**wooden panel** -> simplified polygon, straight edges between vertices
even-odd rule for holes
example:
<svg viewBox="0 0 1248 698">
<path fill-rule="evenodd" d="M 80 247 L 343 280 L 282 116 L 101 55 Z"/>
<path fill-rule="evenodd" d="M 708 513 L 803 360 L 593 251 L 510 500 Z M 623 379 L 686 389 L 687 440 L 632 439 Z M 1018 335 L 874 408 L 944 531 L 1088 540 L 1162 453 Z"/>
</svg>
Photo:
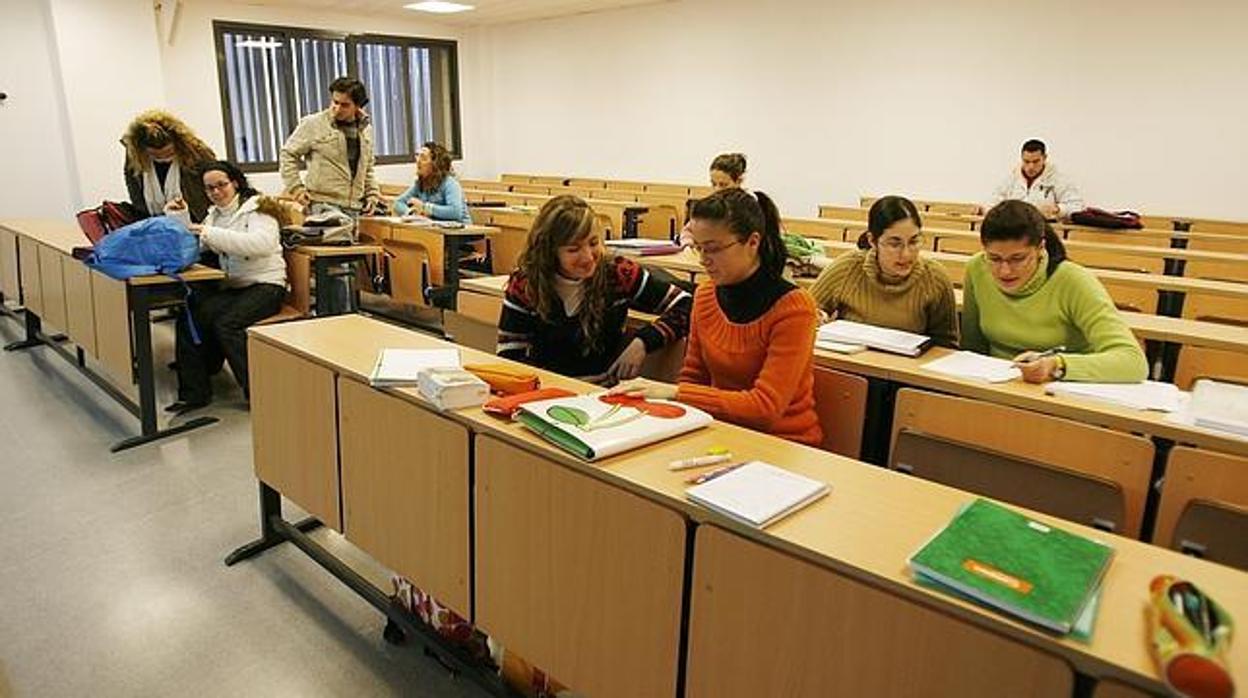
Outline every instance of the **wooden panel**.
<svg viewBox="0 0 1248 698">
<path fill-rule="evenodd" d="M 528 228 L 500 227 L 499 231 L 488 234 L 492 273 L 497 274 L 509 274 L 517 268 L 519 259 L 527 244 Z"/>
<path fill-rule="evenodd" d="M 443 285 L 443 263 L 445 252 L 445 236 L 434 230 L 413 226 L 392 226 L 392 239 L 394 243 L 400 243 L 404 245 L 422 247 L 427 257 L 429 280 L 434 286 Z"/>
<path fill-rule="evenodd" d="M 1187 505 L 1196 499 L 1223 504 L 1248 514 L 1248 458 L 1240 457 L 1177 445 L 1168 456 L 1166 474 L 1163 482 L 1153 541 L 1158 545 L 1178 549 L 1181 542 L 1174 540 L 1174 533 Z"/>
<path fill-rule="evenodd" d="M 339 497 L 338 443 L 334 373 L 327 369 L 254 339 L 248 340 L 254 468 L 257 478 L 269 485 L 334 530 L 342 531 Z"/>
<path fill-rule="evenodd" d="M 1186 262 L 1184 270 L 1184 276 L 1199 278 L 1232 281 L 1243 282 L 1248 281 L 1248 260 L 1240 261 L 1225 261 L 1191 260 Z"/>
<path fill-rule="evenodd" d="M 488 323 L 462 314 L 454 311 L 446 310 L 443 314 L 443 330 L 447 338 L 459 345 L 492 354 L 497 350 L 497 320 Z M 466 293 L 459 292 L 458 297 L 462 299 Z"/>
<path fill-rule="evenodd" d="M 126 386 L 133 384 L 132 347 L 126 285 L 124 281 L 116 280 L 93 270 L 90 272 L 96 337 L 96 356 L 109 376 L 118 384 Z"/>
<path fill-rule="evenodd" d="M 68 326 L 64 280 L 62 270 L 62 259 L 66 256 L 58 251 L 43 245 L 38 245 L 40 283 L 42 298 L 42 308 L 41 319 L 48 325 L 60 330 L 66 330 Z"/>
<path fill-rule="evenodd" d="M 39 271 L 39 244 L 28 238 L 20 237 L 18 245 L 21 271 L 20 282 L 24 306 L 39 316 L 43 316 L 43 309 L 41 283 Z"/>
<path fill-rule="evenodd" d="M 469 437 L 468 429 L 426 409 L 353 380 L 338 379 L 343 529 L 347 539 L 464 617 L 470 618 L 469 565 Z M 419 451 L 413 450 L 412 441 L 402 436 L 419 434 Z"/>
<path fill-rule="evenodd" d="M 1143 691 L 1112 680 L 1102 680 L 1097 683 L 1092 694 L 1092 698 L 1160 698 L 1165 694 L 1155 694 Z"/>
<path fill-rule="evenodd" d="M 867 218 L 868 209 L 847 206 L 831 205 L 819 205 L 819 217 L 823 218 L 861 222 L 865 223 Z"/>
<path fill-rule="evenodd" d="M 1153 289 L 1116 283 L 1109 281 L 1102 284 L 1117 308 L 1122 311 L 1150 314 L 1155 314 L 1158 306 L 1158 293 Z"/>
<path fill-rule="evenodd" d="M 892 439 L 893 446 L 903 429 L 966 444 L 972 447 L 1018 457 L 1119 484 L 1122 489 L 1125 515 L 1120 535 L 1139 537 L 1154 451 L 1153 445 L 1147 438 L 994 403 L 904 388 L 897 393 Z M 993 429 L 983 429 L 986 424 L 995 425 Z"/>
<path fill-rule="evenodd" d="M 286 263 L 289 288 L 286 298 L 285 303 L 304 315 L 311 314 L 311 258 L 294 250 L 289 250 L 284 252 Z"/>
<path fill-rule="evenodd" d="M 978 239 L 958 236 L 960 237 L 939 237 L 936 249 L 940 252 L 972 255 L 979 252 L 983 247 Z"/>
<path fill-rule="evenodd" d="M 653 183 L 647 183 L 643 191 L 648 192 L 652 192 L 689 195 L 689 185 L 679 184 Z"/>
<path fill-rule="evenodd" d="M 5 228 L 0 228 L 0 292 L 6 300 L 17 303 L 20 299 L 20 281 L 18 267 L 17 235 Z"/>
<path fill-rule="evenodd" d="M 1067 250 L 1070 259 L 1084 266 L 1093 268 L 1157 274 L 1163 273 L 1165 265 L 1165 259 L 1139 256 L 1117 251 L 1107 251 L 1072 245 Z"/>
<path fill-rule="evenodd" d="M 676 691 L 686 524 L 675 512 L 488 436 L 476 437 L 476 624 L 521 656 L 580 694 L 595 696 L 674 696 Z"/>
<path fill-rule="evenodd" d="M 1187 249 L 1199 251 L 1206 251 L 1223 252 L 1239 254 L 1248 254 L 1248 236 L 1234 236 L 1229 235 L 1217 238 L 1202 237 L 1188 240 Z"/>
<path fill-rule="evenodd" d="M 1174 384 L 1183 390 L 1190 390 L 1195 380 L 1202 378 L 1210 378 L 1248 383 L 1248 362 L 1243 352 L 1236 352 L 1186 345 L 1181 348 L 1175 371 Z"/>
<path fill-rule="evenodd" d="M 816 367 L 814 371 L 814 390 L 816 406 L 824 436 L 821 448 L 852 458 L 858 458 L 861 451 L 862 436 L 865 424 L 868 387 L 868 379 L 823 367 Z"/>
<path fill-rule="evenodd" d="M 97 356 L 96 334 L 93 295 L 91 285 L 91 270 L 84 264 L 71 258 L 64 258 L 62 266 L 66 301 L 67 319 L 66 330 L 71 340 L 84 350 L 88 355 Z"/>
<path fill-rule="evenodd" d="M 1248 299 L 1230 298 L 1198 293 L 1186 293 L 1184 299 L 1182 317 L 1202 321 L 1242 325 L 1248 325 Z"/>
<path fill-rule="evenodd" d="M 501 312 L 503 300 L 501 296 L 494 296 L 477 293 L 459 292 L 458 297 L 457 310 L 461 314 L 484 323 L 488 323 L 497 327 Z"/>
<path fill-rule="evenodd" d="M 846 240 L 846 226 L 842 223 L 826 220 L 812 219 L 786 218 L 782 220 L 782 225 L 788 232 L 818 239 L 841 241 Z"/>
<path fill-rule="evenodd" d="M 1153 235 L 1133 235 L 1130 230 L 1116 231 L 1091 231 L 1080 229 L 1071 229 L 1067 235 L 1067 239 L 1073 242 L 1105 244 L 1123 244 L 1135 246 L 1145 246 L 1166 248 L 1170 247 L 1170 238 Z"/>
<path fill-rule="evenodd" d="M 428 257 L 428 252 L 423 245 L 393 241 L 386 241 L 385 247 L 390 256 L 388 260 L 388 276 L 390 283 L 391 297 L 396 301 L 424 306 L 428 305 L 424 296 L 425 285 L 429 283 L 431 268 Z"/>
<path fill-rule="evenodd" d="M 974 627 L 950 617 L 708 525 L 698 527 L 694 567 L 686 692 L 689 698 L 871 696 L 875 698 L 935 696 L 1071 696 L 1074 675 L 1063 660 Z"/>
</svg>

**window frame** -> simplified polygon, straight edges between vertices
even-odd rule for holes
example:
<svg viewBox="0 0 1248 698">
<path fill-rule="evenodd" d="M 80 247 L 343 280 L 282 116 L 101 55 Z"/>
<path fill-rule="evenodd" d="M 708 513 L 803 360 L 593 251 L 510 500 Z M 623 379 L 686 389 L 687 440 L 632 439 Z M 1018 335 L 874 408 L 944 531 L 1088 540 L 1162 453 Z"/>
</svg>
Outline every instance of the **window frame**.
<svg viewBox="0 0 1248 698">
<path fill-rule="evenodd" d="M 407 48 L 434 48 L 447 50 L 450 88 L 449 122 L 450 150 L 453 158 L 458 159 L 462 157 L 458 40 L 367 33 L 357 34 L 318 29 L 249 23 L 223 20 L 212 20 L 216 58 L 219 95 L 226 142 L 226 156 L 246 173 L 278 172 L 280 160 L 243 163 L 237 157 L 233 124 L 234 108 L 229 99 L 224 38 L 226 33 L 259 34 L 279 37 L 288 48 L 290 39 L 314 39 L 343 41 L 346 47 L 347 75 L 358 76 L 357 47 L 361 44 L 397 46 L 403 48 L 404 71 L 410 85 L 411 65 Z M 403 101 L 409 127 L 404 135 L 410 144 L 409 155 L 375 156 L 375 165 L 414 163 L 419 151 L 419 143 L 413 143 L 415 116 L 410 96 Z M 298 122 L 292 58 L 290 50 L 283 53 L 285 79 L 280 88 L 283 92 L 287 122 L 297 127 Z"/>
</svg>

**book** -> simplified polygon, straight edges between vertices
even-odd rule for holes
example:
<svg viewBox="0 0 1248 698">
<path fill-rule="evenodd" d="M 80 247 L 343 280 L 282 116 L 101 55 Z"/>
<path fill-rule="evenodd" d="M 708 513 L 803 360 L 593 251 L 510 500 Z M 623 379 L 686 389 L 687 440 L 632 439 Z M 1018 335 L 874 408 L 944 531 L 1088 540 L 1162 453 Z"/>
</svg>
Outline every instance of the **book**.
<svg viewBox="0 0 1248 698">
<path fill-rule="evenodd" d="M 482 405 L 489 399 L 490 391 L 489 385 L 479 377 L 465 370 L 456 368 L 429 368 L 420 371 L 418 375 L 418 388 L 421 396 L 442 410 L 453 409 Z"/>
<path fill-rule="evenodd" d="M 1009 360 L 988 356 L 965 350 L 961 350 L 923 364 L 919 368 L 955 377 L 994 383 L 1004 382 L 1021 378 L 1021 371 Z"/>
<path fill-rule="evenodd" d="M 679 253 L 683 248 L 679 245 L 665 240 L 630 238 L 632 239 L 606 241 L 607 247 L 613 252 L 627 256 L 659 256 Z"/>
<path fill-rule="evenodd" d="M 835 342 L 843 344 L 861 344 L 873 349 L 910 356 L 918 356 L 930 344 L 930 338 L 923 335 L 851 321 L 838 319 L 822 325 L 817 332 L 817 342 Z"/>
<path fill-rule="evenodd" d="M 1078 383 L 1054 382 L 1046 384 L 1045 389 L 1046 393 L 1057 396 L 1066 395 L 1090 399 L 1139 410 L 1149 410 L 1165 412 L 1176 412 L 1179 408 L 1181 392 L 1174 384 L 1151 381 L 1144 381 L 1139 383 L 1116 384 L 1112 383 Z"/>
<path fill-rule="evenodd" d="M 1031 519 L 1020 513 L 985 499 L 976 499 L 959 510 L 950 522 L 909 559 L 908 564 L 914 572 L 979 602 L 1048 629 L 1064 634 L 1070 633 L 1098 589 L 1114 554 L 1113 549 L 1107 545 Z"/>
<path fill-rule="evenodd" d="M 422 370 L 430 368 L 460 368 L 460 357 L 458 349 L 381 349 L 373 370 L 369 378 L 370 385 L 374 387 L 394 387 L 419 386 L 419 374 Z"/>
<path fill-rule="evenodd" d="M 867 350 L 867 346 L 863 344 L 858 344 L 839 342 L 828 340 L 823 340 L 816 338 L 815 348 L 836 353 L 848 354 L 859 353 Z"/>
<path fill-rule="evenodd" d="M 553 444 L 587 461 L 597 460 L 667 439 L 709 425 L 714 419 L 708 414 L 695 408 L 673 402 L 599 393 L 599 394 L 556 398 L 526 403 L 520 406 L 515 415 L 519 422 Z"/>
<path fill-rule="evenodd" d="M 1248 436 L 1248 387 L 1209 379 L 1197 380 L 1193 387 L 1190 405 L 1191 416 L 1195 426 L 1229 432 L 1242 436 Z"/>
<path fill-rule="evenodd" d="M 751 461 L 709 481 L 690 488 L 685 494 L 690 500 L 740 522 L 759 528 L 763 528 L 819 499 L 831 490 L 827 484 L 760 461 Z"/>
</svg>

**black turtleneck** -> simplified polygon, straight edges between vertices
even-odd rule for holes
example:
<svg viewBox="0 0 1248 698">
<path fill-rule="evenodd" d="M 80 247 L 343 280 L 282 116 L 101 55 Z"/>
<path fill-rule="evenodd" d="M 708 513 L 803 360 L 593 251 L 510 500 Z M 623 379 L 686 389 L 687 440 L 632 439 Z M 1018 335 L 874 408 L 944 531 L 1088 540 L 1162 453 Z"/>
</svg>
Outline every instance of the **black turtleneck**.
<svg viewBox="0 0 1248 698">
<path fill-rule="evenodd" d="M 717 303 L 731 323 L 742 324 L 752 322 L 762 316 L 782 297 L 798 287 L 781 277 L 769 276 L 761 266 L 749 278 L 732 285 L 715 287 Z"/>
</svg>

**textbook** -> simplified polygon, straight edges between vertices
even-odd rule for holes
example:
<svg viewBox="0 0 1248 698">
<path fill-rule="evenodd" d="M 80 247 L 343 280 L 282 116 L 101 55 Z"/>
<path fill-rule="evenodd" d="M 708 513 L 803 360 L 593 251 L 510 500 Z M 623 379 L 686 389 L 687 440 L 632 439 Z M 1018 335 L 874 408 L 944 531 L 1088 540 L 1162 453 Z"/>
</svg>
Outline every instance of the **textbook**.
<svg viewBox="0 0 1248 698">
<path fill-rule="evenodd" d="M 1234 433 L 1243 436 L 1248 436 L 1248 386 L 1244 386 L 1207 379 L 1197 380 L 1193 388 L 1190 405 L 1191 416 L 1194 424 L 1201 427 Z"/>
<path fill-rule="evenodd" d="M 818 327 L 816 342 L 831 342 L 849 345 L 864 345 L 870 348 L 910 356 L 919 356 L 930 342 L 930 338 L 923 335 L 851 321 L 837 319 Z"/>
<path fill-rule="evenodd" d="M 1070 633 L 1097 592 L 1114 553 L 1112 548 L 1104 544 L 1031 519 L 1015 511 L 985 499 L 977 499 L 959 510 L 951 522 L 910 558 L 909 565 L 915 573 L 986 605 L 1006 612 L 1040 626 L 1064 634 Z"/>
<path fill-rule="evenodd" d="M 692 407 L 673 402 L 599 393 L 592 395 L 554 398 L 522 404 L 515 415 L 515 419 L 553 444 L 587 461 L 597 460 L 660 441 L 707 426 L 714 421 L 709 414 Z"/>
<path fill-rule="evenodd" d="M 419 385 L 419 375 L 422 370 L 432 368 L 460 368 L 460 357 L 458 349 L 382 349 L 379 353 L 375 366 L 369 378 L 370 385 L 374 387 L 394 387 L 415 386 Z"/>
<path fill-rule="evenodd" d="M 1046 393 L 1057 396 L 1068 395 L 1090 399 L 1139 410 L 1149 410 L 1165 412 L 1174 412 L 1179 409 L 1181 392 L 1174 384 L 1151 381 L 1144 381 L 1139 383 L 1092 383 L 1054 382 L 1046 384 L 1045 389 Z"/>
<path fill-rule="evenodd" d="M 1021 378 L 1021 371 L 1009 360 L 988 356 L 965 350 L 961 350 L 923 364 L 919 368 L 955 377 L 994 383 L 1004 382 Z"/>
<path fill-rule="evenodd" d="M 759 461 L 751 461 L 709 481 L 690 488 L 685 494 L 690 500 L 743 523 L 762 528 L 804 507 L 827 494 L 831 490 L 827 484 Z"/>
</svg>

